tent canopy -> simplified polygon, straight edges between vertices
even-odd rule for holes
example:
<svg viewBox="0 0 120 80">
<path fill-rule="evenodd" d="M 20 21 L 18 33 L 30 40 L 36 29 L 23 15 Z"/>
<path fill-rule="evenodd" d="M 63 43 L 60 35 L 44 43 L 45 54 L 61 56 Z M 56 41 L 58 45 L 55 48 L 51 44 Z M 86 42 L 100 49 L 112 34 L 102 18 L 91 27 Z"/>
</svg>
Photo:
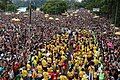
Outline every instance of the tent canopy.
<svg viewBox="0 0 120 80">
<path fill-rule="evenodd" d="M 49 20 L 53 20 L 54 18 L 53 17 L 49 17 Z"/>
<path fill-rule="evenodd" d="M 49 18 L 49 14 L 45 14 L 46 19 L 48 16 Z"/>
<path fill-rule="evenodd" d="M 55 18 L 56 21 L 59 21 L 59 18 Z"/>
<path fill-rule="evenodd" d="M 19 21 L 21 20 L 17 18 L 13 18 L 12 21 L 20 22 Z"/>
<path fill-rule="evenodd" d="M 99 18 L 99 16 L 95 16 L 92 18 Z"/>
<path fill-rule="evenodd" d="M 120 35 L 120 31 L 118 32 L 116 32 L 115 35 Z"/>
</svg>

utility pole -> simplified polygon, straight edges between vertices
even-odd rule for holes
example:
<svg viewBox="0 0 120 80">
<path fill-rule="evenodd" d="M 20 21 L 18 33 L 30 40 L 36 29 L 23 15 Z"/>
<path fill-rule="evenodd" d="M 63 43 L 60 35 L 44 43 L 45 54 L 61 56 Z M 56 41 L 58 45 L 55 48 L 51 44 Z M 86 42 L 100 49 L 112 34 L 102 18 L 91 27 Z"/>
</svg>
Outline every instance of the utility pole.
<svg viewBox="0 0 120 80">
<path fill-rule="evenodd" d="M 116 5 L 117 3 L 116 8 L 115 19 L 115 27 L 117 23 L 117 19 L 118 11 L 118 1 L 116 0 Z"/>
<path fill-rule="evenodd" d="M 31 0 L 29 0 L 29 24 L 28 31 L 28 35 L 30 43 L 29 48 L 30 49 L 32 45 L 31 44 L 31 15 L 32 11 L 31 6 Z"/>
<path fill-rule="evenodd" d="M 31 24 L 31 12 L 32 14 L 31 5 L 31 0 L 30 0 L 29 5 L 29 24 Z"/>
</svg>

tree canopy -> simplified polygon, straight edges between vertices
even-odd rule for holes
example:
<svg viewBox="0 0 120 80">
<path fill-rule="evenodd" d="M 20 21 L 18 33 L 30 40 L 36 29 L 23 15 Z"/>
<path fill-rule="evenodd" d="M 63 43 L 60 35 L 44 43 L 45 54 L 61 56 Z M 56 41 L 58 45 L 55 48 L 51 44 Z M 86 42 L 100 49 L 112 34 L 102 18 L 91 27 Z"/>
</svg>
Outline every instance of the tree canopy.
<svg viewBox="0 0 120 80">
<path fill-rule="evenodd" d="M 100 12 L 99 13 L 103 16 L 108 17 L 106 18 L 111 19 L 112 22 L 116 24 L 116 26 L 120 26 L 120 21 L 119 23 L 120 19 L 120 0 L 83 0 L 81 4 L 82 6 L 83 7 L 88 9 L 91 10 L 94 8 L 100 8 Z"/>
<path fill-rule="evenodd" d="M 67 7 L 67 2 L 63 0 L 51 0 L 47 1 L 42 7 L 41 10 L 45 12 L 45 13 L 52 14 L 60 14 L 66 11 L 68 6 Z"/>
<path fill-rule="evenodd" d="M 13 4 L 11 0 L 0 0 L 0 9 L 4 11 L 12 11 L 12 12 L 17 10 L 17 8 L 15 4 Z"/>
</svg>

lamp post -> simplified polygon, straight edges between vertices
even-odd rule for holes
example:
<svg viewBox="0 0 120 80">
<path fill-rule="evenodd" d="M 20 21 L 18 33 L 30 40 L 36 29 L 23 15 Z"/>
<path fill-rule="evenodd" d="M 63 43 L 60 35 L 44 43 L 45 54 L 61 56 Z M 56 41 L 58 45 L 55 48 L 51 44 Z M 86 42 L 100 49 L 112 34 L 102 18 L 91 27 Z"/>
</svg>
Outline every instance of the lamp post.
<svg viewBox="0 0 120 80">
<path fill-rule="evenodd" d="M 118 1 L 116 0 L 116 5 L 117 3 L 116 8 L 115 19 L 115 26 L 116 26 L 118 13 Z"/>
<path fill-rule="evenodd" d="M 31 5 L 31 0 L 29 2 L 29 24 L 31 24 L 31 16 L 32 12 Z"/>
</svg>

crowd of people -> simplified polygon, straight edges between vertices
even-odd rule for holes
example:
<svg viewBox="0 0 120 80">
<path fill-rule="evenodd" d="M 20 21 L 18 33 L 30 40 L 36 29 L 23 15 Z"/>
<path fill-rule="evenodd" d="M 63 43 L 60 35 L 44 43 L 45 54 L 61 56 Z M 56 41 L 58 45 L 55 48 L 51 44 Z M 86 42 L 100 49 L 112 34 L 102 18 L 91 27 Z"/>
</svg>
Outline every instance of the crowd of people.
<svg viewBox="0 0 120 80">
<path fill-rule="evenodd" d="M 103 78 L 104 80 L 104 78 L 100 76 L 103 74 L 102 71 L 101 60 L 99 56 L 100 56 L 100 50 L 98 47 L 98 43 L 94 41 L 94 40 L 93 36 L 88 33 L 89 32 L 84 30 L 80 32 L 70 32 L 70 33 L 66 31 L 64 33 L 60 33 L 53 36 L 52 40 L 48 41 L 50 42 L 45 42 L 45 43 L 41 45 L 40 49 L 32 54 L 25 66 L 20 69 L 21 70 L 20 73 L 23 80 L 35 79 L 42 80 L 60 80 L 73 80 L 71 79 L 78 80 L 82 80 L 93 79 L 97 80 Z M 98 75 L 98 73 L 100 73 L 99 78 L 97 77 Z M 89 78 L 88 76 L 89 74 Z"/>
<path fill-rule="evenodd" d="M 40 80 L 50 80 L 48 79 L 55 80 L 59 79 L 62 80 L 73 80 L 71 79 L 78 80 L 119 80 L 120 78 L 120 37 L 119 35 L 115 35 L 115 32 L 120 30 L 119 28 L 117 29 L 111 25 L 110 21 L 104 18 L 100 17 L 95 18 L 94 15 L 87 10 L 82 8 L 78 10 L 70 12 L 66 15 L 58 15 L 56 16 L 52 15 L 53 19 L 49 19 L 50 15 L 46 17 L 45 18 L 45 14 L 39 11 L 33 11 L 32 14 L 32 22 L 33 23 L 29 24 L 29 18 L 28 13 L 23 13 L 17 14 L 13 13 L 9 15 L 7 15 L 4 13 L 0 13 L 1 18 L 0 21 L 0 75 L 0 79 L 6 80 L 10 79 L 11 80 L 15 79 L 20 80 L 20 79 L 27 80 L 31 79 Z M 21 20 L 19 21 L 12 21 L 12 18 L 17 18 Z M 56 21 L 55 18 L 59 18 Z"/>
</svg>

